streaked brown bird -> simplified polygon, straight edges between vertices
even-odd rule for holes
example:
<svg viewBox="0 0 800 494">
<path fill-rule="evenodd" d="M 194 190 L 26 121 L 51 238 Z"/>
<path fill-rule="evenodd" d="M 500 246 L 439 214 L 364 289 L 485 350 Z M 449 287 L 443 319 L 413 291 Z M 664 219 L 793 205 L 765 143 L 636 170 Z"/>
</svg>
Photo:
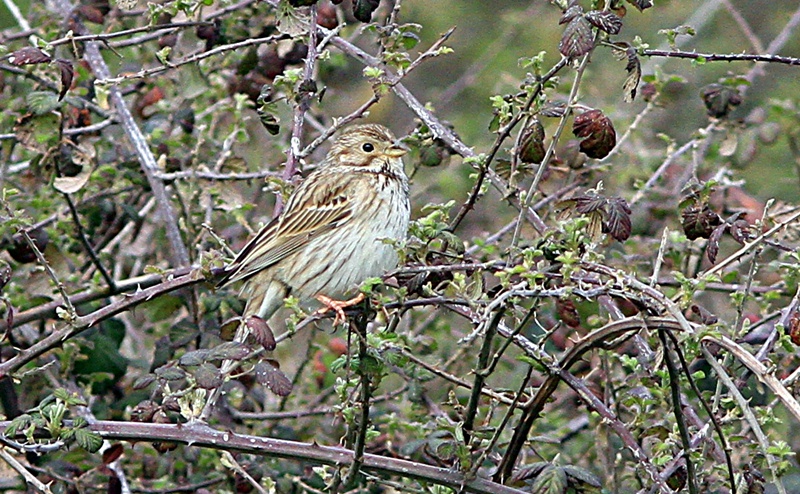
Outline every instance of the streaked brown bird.
<svg viewBox="0 0 800 494">
<path fill-rule="evenodd" d="M 246 281 L 241 291 L 247 302 L 242 317 L 244 321 L 254 315 L 267 320 L 282 306 L 285 298 L 291 295 L 303 299 L 317 298 L 327 309 L 336 310 L 338 321 L 344 318 L 343 308 L 354 305 L 364 299 L 363 294 L 350 300 L 342 301 L 331 298 L 347 294 L 369 277 L 380 276 L 397 265 L 398 259 L 394 248 L 382 239 L 402 240 L 406 238 L 410 216 L 408 179 L 404 171 L 402 157 L 407 150 L 386 127 L 374 123 L 350 127 L 335 141 L 323 162 L 291 194 L 282 213 L 258 232 L 225 269 L 225 276 L 216 286 L 221 287 L 239 281 Z"/>
</svg>

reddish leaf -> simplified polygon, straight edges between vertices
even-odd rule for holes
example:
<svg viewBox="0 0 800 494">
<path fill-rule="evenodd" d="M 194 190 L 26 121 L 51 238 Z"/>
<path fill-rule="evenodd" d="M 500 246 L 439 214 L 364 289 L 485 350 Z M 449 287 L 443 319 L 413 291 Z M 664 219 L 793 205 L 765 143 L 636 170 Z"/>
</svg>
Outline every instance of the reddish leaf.
<svg viewBox="0 0 800 494">
<path fill-rule="evenodd" d="M 11 278 L 12 271 L 9 265 L 4 261 L 0 259 L 0 294 L 5 286 Z"/>
<path fill-rule="evenodd" d="M 643 11 L 653 6 L 653 4 L 652 0 L 628 0 L 628 4 L 629 3 L 635 6 L 639 11 Z"/>
<path fill-rule="evenodd" d="M 566 9 L 560 19 L 558 24 L 566 24 L 583 15 L 583 8 L 577 4 L 573 4 Z"/>
<path fill-rule="evenodd" d="M 595 194 L 588 194 L 586 195 L 576 196 L 574 199 L 576 211 L 583 214 L 587 214 L 601 210 L 605 207 L 607 200 L 605 197 Z"/>
<path fill-rule="evenodd" d="M 149 400 L 145 400 L 138 403 L 131 411 L 130 415 L 133 422 L 151 422 L 155 414 L 159 409 L 159 406 L 153 401 Z"/>
<path fill-rule="evenodd" d="M 728 228 L 728 224 L 722 224 L 714 228 L 709 237 L 708 242 L 706 249 L 707 256 L 710 262 L 713 264 L 715 263 L 719 250 L 719 243 L 722 236 Z"/>
<path fill-rule="evenodd" d="M 594 42 L 591 23 L 582 16 L 577 16 L 572 19 L 566 27 L 559 44 L 559 50 L 562 55 L 569 58 L 577 58 L 582 56 L 589 52 L 593 47 Z"/>
<path fill-rule="evenodd" d="M 694 304 L 691 307 L 691 311 L 700 317 L 701 322 L 706 325 L 712 325 L 718 322 L 718 318 L 708 310 L 701 306 Z"/>
<path fill-rule="evenodd" d="M 15 66 L 19 66 L 33 64 L 49 63 L 52 59 L 46 52 L 34 47 L 28 46 L 14 52 L 8 57 L 9 63 Z"/>
<path fill-rule="evenodd" d="M 194 375 L 198 387 L 205 389 L 213 389 L 222 385 L 223 379 L 218 368 L 211 364 L 204 363 L 195 370 Z"/>
<path fill-rule="evenodd" d="M 579 328 L 581 323 L 579 314 L 573 301 L 569 299 L 559 299 L 556 300 L 556 308 L 559 319 L 568 326 L 572 328 Z"/>
<path fill-rule="evenodd" d="M 701 97 L 707 109 L 707 114 L 712 117 L 717 118 L 721 118 L 727 116 L 731 110 L 742 103 L 742 97 L 737 89 L 719 84 L 710 84 L 701 90 Z"/>
<path fill-rule="evenodd" d="M 520 140 L 519 159 L 525 163 L 541 163 L 546 153 L 544 144 L 545 134 L 543 127 L 539 120 L 534 118 L 528 126 L 524 129 Z"/>
<path fill-rule="evenodd" d="M 379 7 L 380 0 L 353 0 L 353 13 L 356 19 L 362 22 L 367 23 L 371 21 L 372 14 Z"/>
<path fill-rule="evenodd" d="M 590 24 L 607 33 L 614 35 L 618 34 L 622 27 L 622 19 L 610 11 L 598 11 L 591 11 L 585 14 L 585 17 Z"/>
<path fill-rule="evenodd" d="M 61 87 L 59 93 L 58 101 L 61 101 L 72 86 L 74 74 L 74 70 L 72 62 L 64 59 L 58 59 L 54 62 L 58 65 L 60 71 Z"/>
<path fill-rule="evenodd" d="M 796 345 L 800 346 L 800 313 L 795 312 L 793 316 L 789 319 L 787 330 L 792 342 Z"/>
<path fill-rule="evenodd" d="M 580 144 L 580 151 L 592 158 L 602 159 L 609 154 L 616 144 L 616 134 L 612 122 L 601 110 L 594 109 L 585 112 L 575 118 L 573 125 L 573 133 L 578 137 L 584 138 Z"/>
<path fill-rule="evenodd" d="M 276 347 L 276 340 L 273 332 L 266 321 L 262 318 L 257 316 L 251 316 L 246 320 L 246 324 L 254 338 L 259 344 L 263 346 L 265 350 L 270 351 L 274 350 Z"/>
<path fill-rule="evenodd" d="M 208 360 L 222 360 L 224 359 L 239 360 L 243 359 L 249 355 L 252 351 L 249 347 L 239 342 L 232 341 L 223 343 L 209 350 L 209 353 L 207 357 Z"/>
<path fill-rule="evenodd" d="M 746 220 L 742 219 L 737 219 L 730 224 L 729 232 L 733 238 L 736 242 L 742 245 L 746 242 L 751 239 L 750 224 Z"/>
<path fill-rule="evenodd" d="M 90 22 L 97 24 L 103 24 L 104 20 L 104 16 L 103 12 L 99 9 L 93 6 L 87 5 L 80 5 L 74 9 L 74 12 L 84 19 Z"/>
<path fill-rule="evenodd" d="M 628 43 L 623 42 L 614 44 L 618 48 L 613 51 L 618 59 L 627 59 L 625 70 L 629 73 L 623 85 L 623 97 L 626 102 L 630 102 L 634 100 L 641 77 L 641 64 L 635 49 Z"/>
<path fill-rule="evenodd" d="M 115 443 L 110 447 L 103 452 L 103 456 L 102 460 L 103 464 L 107 465 L 117 460 L 121 456 L 124 451 L 123 445 L 119 443 Z"/>
<path fill-rule="evenodd" d="M 255 373 L 257 381 L 268 388 L 274 393 L 279 396 L 288 396 L 292 390 L 292 383 L 284 373 L 276 366 L 269 362 L 261 362 L 255 365 Z"/>
<path fill-rule="evenodd" d="M 682 219 L 682 227 L 688 239 L 693 240 L 700 238 L 709 238 L 715 227 L 721 223 L 720 217 L 715 213 L 705 204 L 701 209 L 697 206 L 693 205 L 685 208 L 681 213 Z"/>
<path fill-rule="evenodd" d="M 622 198 L 613 198 L 608 201 L 607 208 L 607 218 L 604 227 L 615 240 L 622 242 L 628 239 L 631 233 L 632 225 L 630 216 L 631 211 L 626 201 Z"/>
</svg>

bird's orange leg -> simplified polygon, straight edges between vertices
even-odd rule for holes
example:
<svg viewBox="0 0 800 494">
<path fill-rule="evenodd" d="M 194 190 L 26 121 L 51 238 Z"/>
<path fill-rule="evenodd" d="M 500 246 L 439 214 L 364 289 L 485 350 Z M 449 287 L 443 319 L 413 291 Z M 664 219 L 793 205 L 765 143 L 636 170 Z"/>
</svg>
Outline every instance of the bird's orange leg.
<svg viewBox="0 0 800 494">
<path fill-rule="evenodd" d="M 356 305 L 363 301 L 366 297 L 364 293 L 360 293 L 359 295 L 351 299 L 344 301 L 336 300 L 321 294 L 314 297 L 325 306 L 317 311 L 316 314 L 324 314 L 330 310 L 336 311 L 336 316 L 334 320 L 334 326 L 335 326 L 346 321 L 346 317 L 343 309 L 349 307 Z"/>
</svg>

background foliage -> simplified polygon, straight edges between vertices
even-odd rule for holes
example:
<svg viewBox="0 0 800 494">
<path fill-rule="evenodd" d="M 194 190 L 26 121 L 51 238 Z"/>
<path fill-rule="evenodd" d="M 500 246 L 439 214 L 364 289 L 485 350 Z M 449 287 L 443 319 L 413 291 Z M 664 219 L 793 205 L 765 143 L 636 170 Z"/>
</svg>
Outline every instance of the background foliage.
<svg viewBox="0 0 800 494">
<path fill-rule="evenodd" d="M 734 1 L 610 2 L 294 0 L 111 2 L 100 0 L 17 3 L 5 0 L 0 33 L 0 317 L 0 400 L 6 420 L 1 452 L 4 488 L 45 492 L 386 492 L 463 490 L 477 492 L 794 492 L 800 488 L 794 431 L 800 416 L 793 392 L 798 372 L 798 188 L 800 149 L 796 90 L 799 7 L 791 2 Z M 235 291 L 213 291 L 216 272 L 261 224 L 272 219 L 291 190 L 326 152 L 328 139 L 341 127 L 362 119 L 383 123 L 406 137 L 414 219 L 408 240 L 396 243 L 404 261 L 397 271 L 363 285 L 372 303 L 350 312 L 349 326 L 335 328 L 303 301 L 289 300 L 282 316 L 254 328 L 255 341 L 231 342 L 242 304 Z"/>
</svg>

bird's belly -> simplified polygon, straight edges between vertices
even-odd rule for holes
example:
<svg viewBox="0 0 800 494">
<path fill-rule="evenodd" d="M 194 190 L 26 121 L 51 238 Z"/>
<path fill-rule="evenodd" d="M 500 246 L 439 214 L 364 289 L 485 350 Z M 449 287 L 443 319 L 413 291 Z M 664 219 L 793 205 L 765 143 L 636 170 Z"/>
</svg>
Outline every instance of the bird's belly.
<svg viewBox="0 0 800 494">
<path fill-rule="evenodd" d="M 392 204 L 393 195 L 377 202 L 370 212 L 355 213 L 350 221 L 314 239 L 306 245 L 300 263 L 283 267 L 280 278 L 293 289 L 291 294 L 303 298 L 307 298 L 322 294 L 333 297 L 340 297 L 348 292 L 352 293 L 366 278 L 379 276 L 396 267 L 398 260 L 394 247 L 385 243 L 382 239 L 403 240 L 407 234 L 409 219 L 407 200 L 399 204 Z M 403 214 L 391 213 L 398 208 L 404 210 Z"/>
</svg>

